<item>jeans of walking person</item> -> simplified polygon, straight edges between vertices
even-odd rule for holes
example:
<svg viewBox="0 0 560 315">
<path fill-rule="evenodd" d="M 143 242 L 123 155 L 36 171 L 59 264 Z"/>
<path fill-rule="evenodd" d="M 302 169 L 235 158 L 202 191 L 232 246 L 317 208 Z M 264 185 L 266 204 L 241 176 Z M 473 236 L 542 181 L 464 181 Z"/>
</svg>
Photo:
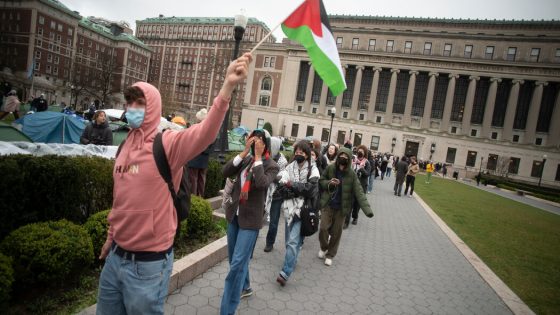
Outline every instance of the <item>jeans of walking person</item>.
<svg viewBox="0 0 560 315">
<path fill-rule="evenodd" d="M 170 276 L 172 271 L 174 254 L 172 250 L 163 260 L 151 261 L 138 261 L 131 258 L 133 257 L 120 257 L 114 252 L 118 247 L 114 247 L 106 258 L 105 264 L 101 273 L 99 284 L 96 313 L 97 315 L 142 314 L 164 314 L 164 302 L 167 295 Z"/>
<path fill-rule="evenodd" d="M 227 227 L 228 255 L 230 265 L 230 269 L 226 277 L 220 311 L 220 315 L 235 314 L 237 308 L 239 304 L 241 295 L 243 288 L 247 283 L 249 279 L 249 263 L 255 244 L 258 234 L 258 230 L 243 229 L 239 227 L 237 215 Z"/>
<path fill-rule="evenodd" d="M 396 195 L 401 196 L 402 189 L 403 183 L 404 182 L 400 181 L 395 180 L 394 189 L 395 196 Z"/>
<path fill-rule="evenodd" d="M 388 177 L 390 177 L 392 170 L 392 168 L 388 167 L 387 167 L 385 176 Z"/>
<path fill-rule="evenodd" d="M 373 183 L 374 185 L 375 176 L 373 172 L 369 177 L 368 180 L 368 187 L 367 191 L 368 193 L 372 192 L 373 188 Z"/>
<path fill-rule="evenodd" d="M 280 274 L 283 278 L 287 280 L 290 276 L 295 268 L 300 251 L 303 240 L 301 233 L 301 220 L 295 215 L 289 227 L 286 222 L 285 229 L 285 238 L 286 250 L 283 267 Z"/>
<path fill-rule="evenodd" d="M 270 210 L 270 221 L 268 230 L 266 238 L 266 246 L 273 246 L 275 242 L 277 234 L 278 226 L 281 210 L 283 199 L 277 200 L 272 200 Z"/>
<path fill-rule="evenodd" d="M 333 209 L 328 206 L 322 209 L 321 216 L 319 231 L 319 236 L 320 246 L 322 251 L 327 251 L 325 256 L 332 259 L 336 256 L 337 252 L 340 242 L 345 217 L 341 209 Z"/>
<path fill-rule="evenodd" d="M 415 179 L 415 176 L 409 175 L 407 175 L 406 178 L 406 185 L 404 193 L 406 195 L 408 192 L 410 186 L 410 195 L 413 195 Z"/>
</svg>

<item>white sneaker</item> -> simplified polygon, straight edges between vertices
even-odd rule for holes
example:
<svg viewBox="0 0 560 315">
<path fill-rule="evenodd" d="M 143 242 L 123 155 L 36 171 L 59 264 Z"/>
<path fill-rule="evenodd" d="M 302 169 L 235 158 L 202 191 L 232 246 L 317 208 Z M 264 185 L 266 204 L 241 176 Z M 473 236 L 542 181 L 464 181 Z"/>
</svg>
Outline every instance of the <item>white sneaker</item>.
<svg viewBox="0 0 560 315">
<path fill-rule="evenodd" d="M 324 262 L 325 265 L 327 266 L 331 266 L 332 264 L 332 259 L 330 258 L 326 258 Z"/>
<path fill-rule="evenodd" d="M 318 254 L 318 258 L 323 259 L 324 259 L 327 251 L 325 251 L 319 250 Z"/>
</svg>

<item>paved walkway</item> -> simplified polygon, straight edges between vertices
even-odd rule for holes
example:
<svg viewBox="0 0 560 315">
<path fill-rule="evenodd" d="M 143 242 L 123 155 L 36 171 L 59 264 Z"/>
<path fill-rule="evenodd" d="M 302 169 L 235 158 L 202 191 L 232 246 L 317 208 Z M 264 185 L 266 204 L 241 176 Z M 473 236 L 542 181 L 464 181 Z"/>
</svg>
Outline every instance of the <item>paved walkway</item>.
<svg viewBox="0 0 560 315">
<path fill-rule="evenodd" d="M 395 197 L 392 192 L 394 177 L 375 182 L 374 193 L 367 195 L 375 211 L 374 219 L 368 219 L 361 212 L 358 224 L 344 231 L 338 254 L 333 260 L 333 265 L 328 267 L 316 256 L 319 248 L 317 234 L 306 239 L 295 271 L 285 287 L 280 287 L 275 281 L 283 262 L 283 228 L 279 232 L 277 244 L 271 253 L 263 253 L 267 227 L 262 228 L 250 267 L 252 286 L 255 292 L 253 296 L 243 299 L 238 309 L 239 314 L 465 314 L 511 314 L 509 309 L 479 275 L 414 198 Z M 165 306 L 166 314 L 218 314 L 224 282 L 228 269 L 227 259 L 169 296 Z"/>
</svg>

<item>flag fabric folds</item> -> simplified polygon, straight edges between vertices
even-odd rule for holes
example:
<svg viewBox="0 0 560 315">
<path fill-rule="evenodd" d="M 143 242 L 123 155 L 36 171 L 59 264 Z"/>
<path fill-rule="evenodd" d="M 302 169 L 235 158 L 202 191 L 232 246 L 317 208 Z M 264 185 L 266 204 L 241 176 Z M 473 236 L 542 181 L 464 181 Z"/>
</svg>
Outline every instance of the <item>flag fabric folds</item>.
<svg viewBox="0 0 560 315">
<path fill-rule="evenodd" d="M 343 71 L 342 70 L 336 42 L 333 36 L 324 5 L 321 0 L 307 0 L 302 4 L 281 24 L 284 33 L 289 39 L 297 41 L 305 47 L 308 53 L 314 68 L 323 81 L 329 88 L 334 96 L 340 95 L 346 88 L 346 84 Z"/>
</svg>

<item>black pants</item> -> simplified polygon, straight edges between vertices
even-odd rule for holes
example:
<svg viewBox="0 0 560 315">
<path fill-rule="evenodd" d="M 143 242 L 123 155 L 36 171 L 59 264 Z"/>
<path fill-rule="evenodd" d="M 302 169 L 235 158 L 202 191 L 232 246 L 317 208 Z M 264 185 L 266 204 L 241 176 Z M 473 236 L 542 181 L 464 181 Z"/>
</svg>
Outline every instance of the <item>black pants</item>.
<svg viewBox="0 0 560 315">
<path fill-rule="evenodd" d="M 410 186 L 410 195 L 412 195 L 414 190 L 414 188 L 415 176 L 409 175 L 407 175 L 406 178 L 406 183 L 405 190 L 404 194 L 406 195 L 408 191 L 408 190 Z"/>
</svg>

